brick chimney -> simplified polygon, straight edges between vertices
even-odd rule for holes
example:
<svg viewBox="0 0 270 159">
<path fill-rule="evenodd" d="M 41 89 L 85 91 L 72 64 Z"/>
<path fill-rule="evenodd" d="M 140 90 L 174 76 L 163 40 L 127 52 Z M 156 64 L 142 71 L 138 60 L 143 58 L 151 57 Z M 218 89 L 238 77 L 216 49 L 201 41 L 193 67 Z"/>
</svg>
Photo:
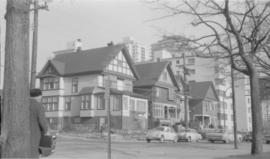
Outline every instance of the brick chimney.
<svg viewBox="0 0 270 159">
<path fill-rule="evenodd" d="M 82 50 L 82 43 L 80 38 L 78 39 L 74 42 L 74 52 L 78 52 Z"/>
</svg>

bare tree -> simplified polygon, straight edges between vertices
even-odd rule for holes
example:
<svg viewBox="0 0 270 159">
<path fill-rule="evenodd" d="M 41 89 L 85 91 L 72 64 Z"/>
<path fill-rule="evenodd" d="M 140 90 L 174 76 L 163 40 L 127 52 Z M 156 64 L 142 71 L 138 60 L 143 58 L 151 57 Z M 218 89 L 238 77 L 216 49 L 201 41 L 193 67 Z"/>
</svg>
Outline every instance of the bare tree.
<svg viewBox="0 0 270 159">
<path fill-rule="evenodd" d="M 4 101 L 2 121 L 2 128 L 1 132 L 3 140 L 2 150 L 2 154 L 1 154 L 3 158 L 31 158 L 30 143 L 30 139 L 29 100 L 29 32 L 29 20 L 30 0 L 8 0 L 7 3 L 5 19 L 6 17 L 6 34 L 5 57 L 4 80 Z"/>
<path fill-rule="evenodd" d="M 163 17 L 175 16 L 176 15 L 183 14 L 191 16 L 196 19 L 192 23 L 193 27 L 203 26 L 209 29 L 209 34 L 191 40 L 193 45 L 197 50 L 197 52 L 200 56 L 209 57 L 228 58 L 229 59 L 233 69 L 238 71 L 248 76 L 250 81 L 251 95 L 252 125 L 253 129 L 252 134 L 252 139 L 251 154 L 258 154 L 262 152 L 263 148 L 263 135 L 262 114 L 262 110 L 260 105 L 259 78 L 260 69 L 257 67 L 261 65 L 264 69 L 269 68 L 269 50 L 270 50 L 269 43 L 269 38 L 270 28 L 265 26 L 269 26 L 269 20 L 270 13 L 269 2 L 263 1 L 250 1 L 252 0 L 229 2 L 229 0 L 218 1 L 212 0 L 203 0 L 199 1 L 195 0 L 175 1 L 168 1 L 156 0 L 157 4 L 163 8 L 168 10 L 170 14 Z"/>
</svg>

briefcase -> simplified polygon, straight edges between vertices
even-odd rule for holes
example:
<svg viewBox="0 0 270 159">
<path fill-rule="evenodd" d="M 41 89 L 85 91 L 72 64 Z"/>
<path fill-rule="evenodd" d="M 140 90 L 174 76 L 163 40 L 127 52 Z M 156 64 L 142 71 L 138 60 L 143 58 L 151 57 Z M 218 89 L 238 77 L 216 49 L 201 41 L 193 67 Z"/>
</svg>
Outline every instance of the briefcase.
<svg viewBox="0 0 270 159">
<path fill-rule="evenodd" d="M 41 138 L 39 146 L 39 151 L 41 155 L 41 156 L 45 157 L 50 155 L 54 152 L 56 144 L 56 136 L 52 135 L 42 135 Z"/>
</svg>

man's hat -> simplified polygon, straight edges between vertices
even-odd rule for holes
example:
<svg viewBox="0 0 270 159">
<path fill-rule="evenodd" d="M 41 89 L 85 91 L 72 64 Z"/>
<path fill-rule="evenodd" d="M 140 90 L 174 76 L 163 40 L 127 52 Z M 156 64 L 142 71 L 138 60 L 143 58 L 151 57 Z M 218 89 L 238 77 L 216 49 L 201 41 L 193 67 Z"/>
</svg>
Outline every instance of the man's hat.
<svg viewBox="0 0 270 159">
<path fill-rule="evenodd" d="M 30 92 L 30 97 L 37 97 L 42 95 L 42 91 L 40 89 L 36 88 L 35 89 L 31 89 Z"/>
</svg>

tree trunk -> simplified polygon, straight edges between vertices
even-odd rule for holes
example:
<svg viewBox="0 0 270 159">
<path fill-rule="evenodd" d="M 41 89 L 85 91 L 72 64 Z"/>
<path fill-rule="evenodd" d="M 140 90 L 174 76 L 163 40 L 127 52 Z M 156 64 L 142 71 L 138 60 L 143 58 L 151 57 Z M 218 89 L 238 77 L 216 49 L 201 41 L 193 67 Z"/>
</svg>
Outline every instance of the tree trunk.
<svg viewBox="0 0 270 159">
<path fill-rule="evenodd" d="M 30 150 L 30 136 L 29 103 L 29 20 L 30 0 L 7 0 L 6 26 L 6 35 L 5 58 L 4 81 L 4 102 L 2 124 L 2 134 L 6 139 L 3 145 L 1 157 L 6 158 L 30 158 L 31 151 Z"/>
<path fill-rule="evenodd" d="M 259 81 L 259 75 L 256 69 L 257 68 L 253 68 L 250 75 L 249 80 L 250 78 L 250 85 L 251 101 L 252 119 L 252 137 L 251 154 L 258 154 L 262 153 L 263 149 L 263 128 L 262 113 L 262 109 L 260 103 Z"/>
</svg>

